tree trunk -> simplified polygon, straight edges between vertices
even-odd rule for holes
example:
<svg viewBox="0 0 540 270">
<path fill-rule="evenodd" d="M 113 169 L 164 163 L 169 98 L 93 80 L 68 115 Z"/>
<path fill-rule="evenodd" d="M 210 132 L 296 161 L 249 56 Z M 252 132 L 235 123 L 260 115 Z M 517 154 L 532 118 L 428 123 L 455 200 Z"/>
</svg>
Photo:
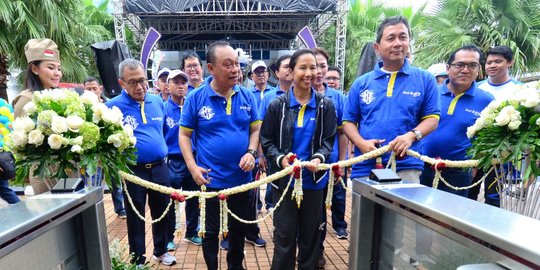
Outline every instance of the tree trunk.
<svg viewBox="0 0 540 270">
<path fill-rule="evenodd" d="M 6 55 L 0 54 L 0 97 L 8 102 L 7 85 L 8 79 L 7 79 L 10 74 L 8 71 L 8 64 L 7 57 L 4 56 Z"/>
</svg>

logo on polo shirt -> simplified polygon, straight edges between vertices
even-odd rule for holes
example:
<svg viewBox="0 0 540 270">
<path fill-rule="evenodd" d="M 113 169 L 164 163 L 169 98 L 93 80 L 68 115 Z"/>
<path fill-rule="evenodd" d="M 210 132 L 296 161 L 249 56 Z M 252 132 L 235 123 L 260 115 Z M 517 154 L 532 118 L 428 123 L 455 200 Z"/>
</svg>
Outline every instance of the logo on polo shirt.
<svg viewBox="0 0 540 270">
<path fill-rule="evenodd" d="M 422 94 L 420 92 L 416 91 L 417 92 L 411 91 L 403 91 L 404 96 L 405 95 L 409 95 L 413 97 L 418 97 Z"/>
<path fill-rule="evenodd" d="M 471 109 L 465 108 L 465 111 L 470 113 L 476 116 L 476 117 L 480 117 L 480 115 L 481 113 L 473 109 Z"/>
<path fill-rule="evenodd" d="M 124 124 L 129 125 L 134 131 L 138 126 L 139 124 L 136 118 L 130 115 L 127 115 L 124 119 Z"/>
<path fill-rule="evenodd" d="M 167 117 L 166 122 L 166 123 L 169 127 L 170 128 L 172 129 L 175 125 L 176 123 L 173 118 L 169 117 Z"/>
<path fill-rule="evenodd" d="M 198 115 L 201 117 L 207 120 L 208 120 L 212 119 L 215 114 L 210 106 L 204 106 L 199 110 Z"/>
<path fill-rule="evenodd" d="M 373 102 L 375 99 L 374 92 L 371 90 L 364 90 L 360 95 L 362 102 L 366 103 L 364 104 L 369 104 Z"/>
<path fill-rule="evenodd" d="M 249 112 L 251 111 L 251 106 L 247 105 L 249 106 L 242 106 L 238 107 L 242 110 L 245 110 Z"/>
</svg>

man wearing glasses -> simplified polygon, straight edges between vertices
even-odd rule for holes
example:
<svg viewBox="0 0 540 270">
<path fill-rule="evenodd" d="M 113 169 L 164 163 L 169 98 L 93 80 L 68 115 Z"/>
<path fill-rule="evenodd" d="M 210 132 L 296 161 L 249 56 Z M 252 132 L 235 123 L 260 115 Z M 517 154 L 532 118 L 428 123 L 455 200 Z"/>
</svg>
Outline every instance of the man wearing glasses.
<svg viewBox="0 0 540 270">
<path fill-rule="evenodd" d="M 433 133 L 423 141 L 424 154 L 431 157 L 438 157 L 451 160 L 468 160 L 466 150 L 470 147 L 471 143 L 466 134 L 468 127 L 473 125 L 483 109 L 494 99 L 493 95 L 478 88 L 475 81 L 478 76 L 482 61 L 482 53 L 476 46 L 470 45 L 459 48 L 451 55 L 447 63 L 447 71 L 449 78 L 444 81 L 438 89 L 441 106 L 441 115 L 438 128 Z M 471 184 L 471 171 L 467 168 L 446 168 L 442 173 L 443 178 L 450 184 L 456 187 L 463 187 Z M 421 179 L 421 183 L 427 186 L 433 186 L 434 172 L 429 164 L 425 164 Z M 467 197 L 467 190 L 455 190 L 448 187 L 443 183 L 439 183 L 438 189 L 458 195 Z"/>
<path fill-rule="evenodd" d="M 137 141 L 135 146 L 137 150 L 137 164 L 130 167 L 136 176 L 163 186 L 170 186 L 168 170 L 164 161 L 167 154 L 167 146 L 163 135 L 165 108 L 161 97 L 147 93 L 148 85 L 142 63 L 133 59 L 126 59 L 119 64 L 120 79 L 118 81 L 123 89 L 122 93 L 105 103 L 110 108 L 116 106 L 121 110 L 124 116 L 124 125 L 128 125 L 132 128 Z M 139 186 L 128 181 L 126 185 L 125 195 L 128 193 L 138 213 L 144 215 L 147 195 L 152 219 L 157 219 L 163 214 L 169 201 L 168 195 Z M 132 207 L 126 206 L 128 239 L 130 249 L 129 253 L 134 254 L 133 263 L 140 265 L 145 264 L 145 222 L 139 218 Z M 166 218 L 152 225 L 153 247 L 153 260 L 160 262 L 165 265 L 171 265 L 176 263 L 176 258 L 167 252 L 167 232 L 168 223 Z M 128 196 L 125 196 L 125 205 L 131 205 L 128 200 Z"/>
<path fill-rule="evenodd" d="M 331 87 L 337 90 L 340 90 L 341 78 L 341 70 L 338 68 L 334 66 L 329 66 L 326 74 L 325 81 L 329 87 Z"/>
<path fill-rule="evenodd" d="M 202 62 L 199 56 L 193 51 L 188 51 L 183 57 L 181 63 L 180 69 L 189 76 L 188 92 L 189 91 L 193 90 L 200 86 L 204 83 L 203 72 Z"/>
</svg>

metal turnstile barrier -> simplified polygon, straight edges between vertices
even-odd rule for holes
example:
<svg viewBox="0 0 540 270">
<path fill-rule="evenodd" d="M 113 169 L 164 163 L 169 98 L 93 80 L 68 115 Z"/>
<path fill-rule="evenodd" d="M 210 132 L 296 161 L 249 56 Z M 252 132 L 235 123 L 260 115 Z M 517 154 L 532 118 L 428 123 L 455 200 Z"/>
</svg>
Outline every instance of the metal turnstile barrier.
<svg viewBox="0 0 540 270">
<path fill-rule="evenodd" d="M 111 269 L 107 237 L 106 222 L 104 213 L 103 192 L 100 188 L 86 193 L 44 194 L 33 197 L 14 205 L 0 209 L 0 269 L 101 269 Z"/>
<path fill-rule="evenodd" d="M 353 184 L 353 192 L 351 226 L 351 237 L 349 257 L 349 269 L 435 269 L 439 270 L 497 269 L 540 269 L 540 221 L 523 216 L 485 204 L 418 184 L 405 182 L 381 183 L 365 179 L 354 179 Z"/>
</svg>

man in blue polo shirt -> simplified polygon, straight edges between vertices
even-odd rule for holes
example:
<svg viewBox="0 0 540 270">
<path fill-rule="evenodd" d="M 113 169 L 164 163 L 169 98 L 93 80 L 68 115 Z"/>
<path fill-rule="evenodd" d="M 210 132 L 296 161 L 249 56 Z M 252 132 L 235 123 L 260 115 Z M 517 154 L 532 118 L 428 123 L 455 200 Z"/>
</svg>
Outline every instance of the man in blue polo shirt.
<svg viewBox="0 0 540 270">
<path fill-rule="evenodd" d="M 189 170 L 196 183 L 200 185 L 206 185 L 208 191 L 217 191 L 252 182 L 251 172 L 255 165 L 260 125 L 260 118 L 255 98 L 251 92 L 240 88 L 237 84 L 240 68 L 237 54 L 227 41 L 219 41 L 211 44 L 208 49 L 207 56 L 207 67 L 211 75 L 205 82 L 203 87 L 198 88 L 189 95 L 182 112 L 180 128 L 180 147 Z M 204 257 L 208 269 L 218 269 L 218 236 L 220 223 L 219 218 L 219 198 L 207 199 L 206 210 L 206 233 L 202 244 Z M 243 269 L 245 228 L 244 224 L 229 216 L 229 247 L 227 257 L 228 269 Z M 248 192 L 242 192 L 229 196 L 228 201 L 228 206 L 230 210 L 244 220 L 247 216 Z M 192 153 L 192 136 L 195 142 L 196 159 Z"/>
<path fill-rule="evenodd" d="M 204 73 L 202 62 L 199 56 L 193 51 L 187 51 L 184 55 L 181 61 L 180 69 L 189 76 L 188 91 L 194 90 L 200 86 L 204 81 L 203 73 Z"/>
<path fill-rule="evenodd" d="M 189 79 L 188 75 L 180 70 L 172 70 L 169 74 L 168 78 L 169 100 L 165 103 L 166 117 L 164 131 L 165 138 L 168 148 L 168 155 L 167 162 L 171 183 L 171 187 L 188 191 L 194 191 L 198 190 L 198 186 L 191 177 L 191 175 L 188 170 L 179 146 L 179 127 L 182 109 L 185 102 L 185 97 L 188 91 L 188 85 Z M 198 246 L 202 244 L 202 240 L 198 235 L 197 229 L 198 225 L 199 214 L 198 207 L 199 205 L 197 197 L 186 200 L 185 210 L 186 216 L 186 231 L 184 241 L 189 242 Z M 171 251 L 175 250 L 174 237 L 176 221 L 175 211 L 169 211 L 169 228 L 167 249 Z"/>
<path fill-rule="evenodd" d="M 382 61 L 377 64 L 374 70 L 363 75 L 354 82 L 350 90 L 343 118 L 344 122 L 344 131 L 349 139 L 355 146 L 355 157 L 376 149 L 378 145 L 388 144 L 398 157 L 397 170 L 402 179 L 418 182 L 424 163 L 418 159 L 405 156 L 406 150 L 412 149 L 420 152 L 420 146 L 417 142 L 430 133 L 437 127 L 440 111 L 438 105 L 438 98 L 435 78 L 428 72 L 411 66 L 406 56 L 409 51 L 410 31 L 407 20 L 400 16 L 385 19 L 378 27 L 376 41 L 374 47 Z M 351 178 L 366 177 L 375 166 L 375 159 L 353 165 Z M 383 163 L 388 163 L 389 153 L 383 156 Z"/>
<path fill-rule="evenodd" d="M 447 63 L 447 71 L 449 78 L 445 80 L 443 84 L 438 87 L 441 106 L 441 118 L 437 129 L 428 137 L 422 143 L 424 154 L 431 157 L 438 157 L 451 160 L 468 160 L 466 150 L 470 147 L 471 143 L 466 134 L 468 127 L 473 125 L 481 112 L 494 98 L 490 93 L 477 88 L 475 81 L 479 73 L 482 61 L 482 52 L 475 46 L 470 45 L 462 47 L 452 53 Z M 450 184 L 456 187 L 468 186 L 471 182 L 471 171 L 467 168 L 447 168 L 442 171 L 443 178 Z M 434 172 L 427 163 L 421 177 L 421 183 L 428 186 L 433 186 Z M 455 190 L 442 183 L 438 183 L 438 189 L 466 197 L 468 190 Z"/>
<path fill-rule="evenodd" d="M 120 95 L 106 102 L 107 107 L 116 106 L 121 110 L 124 116 L 123 124 L 131 126 L 137 141 L 135 146 L 137 150 L 137 165 L 130 167 L 136 176 L 163 186 L 170 186 L 169 174 L 164 160 L 167 154 L 167 146 L 163 135 L 165 108 L 161 97 L 153 95 L 147 93 L 147 84 L 145 72 L 141 63 L 133 59 L 126 59 L 119 64 L 120 79 L 118 81 L 124 90 Z M 125 200 L 127 219 L 128 240 L 130 248 L 130 254 L 134 254 L 134 263 L 141 265 L 145 263 L 145 222 L 139 218 L 129 202 L 129 197 L 138 213 L 144 215 L 147 195 L 152 218 L 157 219 L 163 214 L 169 201 L 169 196 L 126 181 Z M 152 231 L 154 251 L 153 259 L 165 265 L 171 265 L 176 263 L 176 258 L 167 252 L 167 231 L 168 223 L 166 219 L 152 224 Z"/>
<path fill-rule="evenodd" d="M 251 89 L 256 98 L 257 102 L 258 108 L 260 108 L 264 95 L 271 91 L 275 89 L 268 84 L 269 73 L 266 65 L 264 61 L 260 60 L 252 63 L 251 69 L 250 76 L 254 83 L 255 83 L 252 89 Z"/>
</svg>

